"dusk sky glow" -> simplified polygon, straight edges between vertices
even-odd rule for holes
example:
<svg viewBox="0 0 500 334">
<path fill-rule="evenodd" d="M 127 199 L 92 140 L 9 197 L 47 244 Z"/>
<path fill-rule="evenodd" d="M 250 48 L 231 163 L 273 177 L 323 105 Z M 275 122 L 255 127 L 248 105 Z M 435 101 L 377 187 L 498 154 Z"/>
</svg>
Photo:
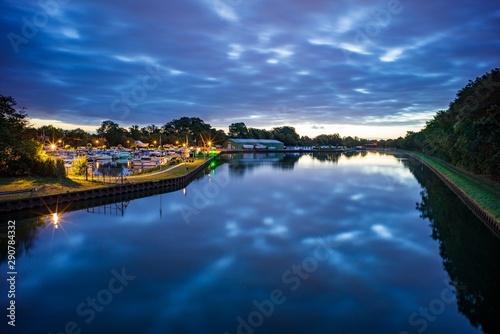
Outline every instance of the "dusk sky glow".
<svg viewBox="0 0 500 334">
<path fill-rule="evenodd" d="M 25 1 L 4 0 L 0 3 L 1 69 L 0 94 L 13 96 L 20 107 L 25 106 L 34 126 L 49 124 L 64 128 L 82 128 L 93 133 L 103 120 L 111 119 L 122 126 L 155 124 L 159 126 L 182 116 L 199 117 L 212 126 L 226 131 L 229 124 L 243 121 L 248 127 L 265 128 L 287 125 L 294 126 L 300 135 L 338 134 L 371 138 L 397 138 L 410 130 L 417 131 L 439 110 L 446 109 L 457 93 L 468 82 L 500 65 L 500 1 L 348 0 L 203 0 L 143 1 L 121 0 L 99 1 L 57 0 Z"/>
</svg>

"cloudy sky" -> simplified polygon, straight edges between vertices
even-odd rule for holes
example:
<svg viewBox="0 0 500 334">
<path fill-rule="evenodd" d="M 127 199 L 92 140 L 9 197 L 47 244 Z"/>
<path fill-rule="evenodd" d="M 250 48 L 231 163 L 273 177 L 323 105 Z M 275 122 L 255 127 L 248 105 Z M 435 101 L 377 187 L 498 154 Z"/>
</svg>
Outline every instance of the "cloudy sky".
<svg viewBox="0 0 500 334">
<path fill-rule="evenodd" d="M 448 0 L 444 1 L 410 0 L 155 0 L 28 0 L 2 0 L 0 4 L 1 66 L 0 94 L 13 96 L 20 106 L 26 106 L 35 126 L 48 123 L 65 128 L 81 127 L 93 132 L 103 120 L 111 119 L 123 126 L 156 124 L 161 125 L 181 116 L 198 117 L 215 127 L 225 129 L 233 122 L 244 122 L 247 126 L 263 128 L 286 125 L 295 126 L 299 134 L 313 136 L 323 133 L 337 133 L 368 138 L 390 138 L 405 134 L 407 130 L 417 130 L 440 109 L 445 109 L 465 83 L 500 65 L 500 1 Z"/>
</svg>

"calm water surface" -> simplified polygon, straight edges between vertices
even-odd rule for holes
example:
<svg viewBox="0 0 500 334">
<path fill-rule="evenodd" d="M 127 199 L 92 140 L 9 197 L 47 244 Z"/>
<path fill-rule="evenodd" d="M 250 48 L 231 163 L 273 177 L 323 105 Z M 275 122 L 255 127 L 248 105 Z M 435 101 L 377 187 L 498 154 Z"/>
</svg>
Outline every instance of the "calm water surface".
<svg viewBox="0 0 500 334">
<path fill-rule="evenodd" d="M 349 157 L 336 155 L 285 155 L 276 153 L 235 155 L 213 167 L 184 190 L 72 212 L 59 208 L 57 214 L 21 220 L 14 214 L 1 216 L 3 225 L 9 219 L 16 219 L 17 234 L 16 328 L 7 326 L 6 239 L 2 238 L 1 287 L 2 333 L 231 333 L 498 333 L 500 308 L 499 267 L 500 241 L 425 167 L 401 157 L 371 153 Z"/>
</svg>

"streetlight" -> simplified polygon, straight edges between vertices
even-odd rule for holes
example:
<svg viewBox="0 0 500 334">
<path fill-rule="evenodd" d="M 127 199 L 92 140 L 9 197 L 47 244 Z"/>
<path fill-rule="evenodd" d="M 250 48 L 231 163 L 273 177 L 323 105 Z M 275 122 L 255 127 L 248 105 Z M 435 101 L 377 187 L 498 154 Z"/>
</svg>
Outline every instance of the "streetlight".
<svg viewBox="0 0 500 334">
<path fill-rule="evenodd" d="M 129 146 L 130 141 L 128 139 L 127 142 L 127 148 L 130 148 L 130 144 Z"/>
<path fill-rule="evenodd" d="M 212 142 L 210 141 L 207 142 L 208 146 L 208 151 L 207 149 L 206 155 L 209 154 Z"/>
</svg>

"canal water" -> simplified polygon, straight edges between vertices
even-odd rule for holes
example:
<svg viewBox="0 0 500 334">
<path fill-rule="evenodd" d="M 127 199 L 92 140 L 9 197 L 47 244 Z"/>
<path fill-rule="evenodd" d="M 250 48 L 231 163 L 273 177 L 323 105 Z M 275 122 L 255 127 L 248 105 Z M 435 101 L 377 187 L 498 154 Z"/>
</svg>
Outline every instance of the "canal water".
<svg viewBox="0 0 500 334">
<path fill-rule="evenodd" d="M 72 211 L 61 205 L 49 215 L 16 218 L 16 213 L 2 215 L 0 272 L 2 279 L 0 295 L 2 333 L 270 333 L 498 333 L 500 308 L 500 240 L 433 174 L 424 166 L 403 156 L 375 153 L 363 153 L 350 156 L 334 154 L 249 154 L 224 156 L 183 190 Z M 7 220 L 16 220 L 15 275 L 15 297 L 9 297 L 7 235 Z M 8 326 L 7 308 L 15 300 L 15 327 Z"/>
</svg>

